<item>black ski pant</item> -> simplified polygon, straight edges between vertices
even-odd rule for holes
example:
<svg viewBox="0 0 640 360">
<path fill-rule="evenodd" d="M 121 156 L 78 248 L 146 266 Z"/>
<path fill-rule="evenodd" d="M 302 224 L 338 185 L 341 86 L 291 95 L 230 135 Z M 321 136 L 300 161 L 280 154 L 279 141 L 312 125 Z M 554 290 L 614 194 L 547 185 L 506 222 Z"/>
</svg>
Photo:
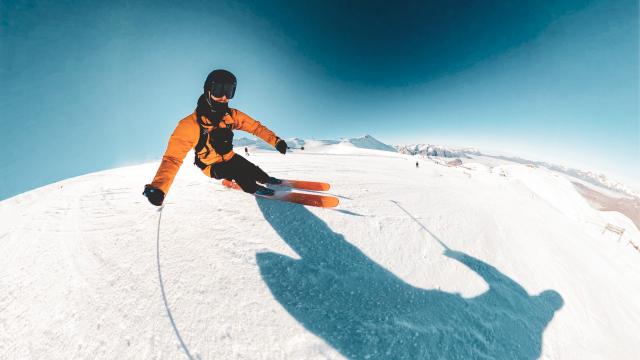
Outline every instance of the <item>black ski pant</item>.
<svg viewBox="0 0 640 360">
<path fill-rule="evenodd" d="M 210 176 L 217 179 L 221 179 L 234 180 L 245 192 L 253 194 L 257 190 L 257 186 L 256 182 L 262 183 L 266 183 L 270 176 L 257 166 L 236 153 L 231 159 L 211 165 L 211 169 Z"/>
</svg>

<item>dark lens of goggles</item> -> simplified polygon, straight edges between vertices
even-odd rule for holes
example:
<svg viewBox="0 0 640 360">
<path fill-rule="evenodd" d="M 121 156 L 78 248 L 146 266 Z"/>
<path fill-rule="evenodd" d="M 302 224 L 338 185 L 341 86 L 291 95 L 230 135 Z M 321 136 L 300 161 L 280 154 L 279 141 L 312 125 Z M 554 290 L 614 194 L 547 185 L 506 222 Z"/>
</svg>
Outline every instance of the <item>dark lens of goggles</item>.
<svg viewBox="0 0 640 360">
<path fill-rule="evenodd" d="M 232 99 L 235 93 L 236 88 L 236 84 L 222 83 L 213 83 L 210 91 L 213 96 L 219 98 L 226 94 L 227 99 Z"/>
</svg>

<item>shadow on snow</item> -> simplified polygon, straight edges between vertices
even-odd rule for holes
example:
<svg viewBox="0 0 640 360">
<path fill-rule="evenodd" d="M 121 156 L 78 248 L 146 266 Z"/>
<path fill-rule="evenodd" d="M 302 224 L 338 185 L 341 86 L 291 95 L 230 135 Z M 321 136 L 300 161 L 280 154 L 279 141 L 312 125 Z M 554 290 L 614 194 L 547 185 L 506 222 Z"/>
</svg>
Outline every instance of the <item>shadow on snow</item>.
<svg viewBox="0 0 640 360">
<path fill-rule="evenodd" d="M 482 277 L 489 286 L 489 290 L 478 296 L 468 299 L 457 294 L 436 290 L 425 290 L 408 284 L 370 259 L 341 235 L 332 231 L 325 223 L 302 206 L 258 198 L 258 204 L 264 216 L 281 237 L 302 258 L 298 260 L 280 254 L 269 252 L 257 254 L 257 261 L 263 278 L 273 295 L 290 314 L 306 328 L 321 338 L 345 356 L 351 358 L 386 358 L 409 359 L 422 358 L 455 359 L 478 358 L 505 359 L 531 359 L 540 357 L 543 331 L 563 303 L 562 297 L 552 289 L 530 297 L 524 288 L 492 266 L 461 252 L 446 249 L 444 255 L 461 262 Z"/>
</svg>

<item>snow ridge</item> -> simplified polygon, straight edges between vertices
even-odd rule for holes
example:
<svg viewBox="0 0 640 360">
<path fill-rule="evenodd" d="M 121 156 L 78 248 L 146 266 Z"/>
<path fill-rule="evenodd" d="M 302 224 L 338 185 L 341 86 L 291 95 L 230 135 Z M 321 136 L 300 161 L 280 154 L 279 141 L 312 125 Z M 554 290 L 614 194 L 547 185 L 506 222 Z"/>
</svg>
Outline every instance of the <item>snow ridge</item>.
<svg viewBox="0 0 640 360">
<path fill-rule="evenodd" d="M 631 188 L 617 181 L 608 178 L 606 175 L 590 171 L 585 171 L 542 161 L 529 160 L 518 157 L 510 157 L 498 155 L 493 155 L 481 154 L 484 156 L 510 161 L 522 164 L 531 164 L 544 167 L 551 170 L 557 171 L 576 178 L 585 181 L 594 185 L 603 187 L 610 190 L 636 198 L 640 198 L 640 191 Z"/>
<path fill-rule="evenodd" d="M 482 155 L 479 150 L 472 148 L 451 148 L 439 145 L 425 144 L 416 144 L 412 145 L 402 145 L 396 146 L 397 151 L 401 153 L 411 155 L 434 156 L 453 158 L 471 158 L 467 155 Z"/>
<path fill-rule="evenodd" d="M 470 159 L 474 156 L 485 156 L 527 165 L 531 164 L 544 167 L 551 170 L 557 171 L 598 186 L 629 196 L 640 198 L 640 191 L 631 188 L 620 182 L 610 179 L 604 174 L 576 169 L 547 162 L 530 160 L 518 157 L 514 157 L 499 155 L 491 155 L 482 153 L 476 148 L 452 148 L 444 146 L 428 144 L 414 144 L 410 145 L 401 145 L 395 146 L 398 152 L 409 155 L 434 156 L 450 158 L 463 158 Z"/>
<path fill-rule="evenodd" d="M 340 145 L 365 149 L 378 150 L 392 152 L 398 151 L 392 146 L 386 144 L 369 135 L 365 135 L 357 138 L 343 138 L 340 140 L 306 140 L 295 137 L 285 139 L 290 149 L 299 149 L 310 146 L 315 148 L 320 147 L 324 147 L 328 145 Z M 235 147 L 252 147 L 264 150 L 274 150 L 270 145 L 259 139 L 240 138 L 233 141 Z"/>
</svg>

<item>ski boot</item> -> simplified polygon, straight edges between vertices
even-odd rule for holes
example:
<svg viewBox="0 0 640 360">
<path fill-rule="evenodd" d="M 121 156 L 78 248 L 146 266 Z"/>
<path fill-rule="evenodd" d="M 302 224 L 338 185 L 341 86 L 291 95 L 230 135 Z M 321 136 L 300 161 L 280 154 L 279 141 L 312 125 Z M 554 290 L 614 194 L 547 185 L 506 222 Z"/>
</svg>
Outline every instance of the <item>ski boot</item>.
<svg viewBox="0 0 640 360">
<path fill-rule="evenodd" d="M 258 185 L 256 191 L 255 190 L 255 195 L 264 196 L 273 196 L 275 192 L 273 189 L 270 189 L 263 186 Z"/>
<path fill-rule="evenodd" d="M 274 177 L 269 177 L 269 178 L 266 182 L 267 184 L 278 185 L 282 183 L 282 180 L 278 179 Z"/>
</svg>

